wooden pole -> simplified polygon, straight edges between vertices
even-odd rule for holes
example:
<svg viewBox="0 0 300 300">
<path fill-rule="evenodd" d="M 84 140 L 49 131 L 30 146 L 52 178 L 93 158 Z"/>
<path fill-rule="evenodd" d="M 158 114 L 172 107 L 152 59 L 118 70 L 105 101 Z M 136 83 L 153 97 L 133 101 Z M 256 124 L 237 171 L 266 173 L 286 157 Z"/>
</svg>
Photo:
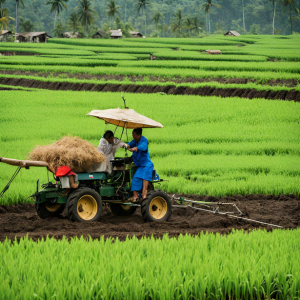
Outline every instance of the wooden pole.
<svg viewBox="0 0 300 300">
<path fill-rule="evenodd" d="M 33 167 L 46 167 L 49 165 L 45 162 L 41 161 L 37 161 L 21 160 L 12 159 L 8 158 L 0 157 L 0 162 L 5 163 L 10 165 L 23 167 L 27 169 L 32 166 Z"/>
</svg>

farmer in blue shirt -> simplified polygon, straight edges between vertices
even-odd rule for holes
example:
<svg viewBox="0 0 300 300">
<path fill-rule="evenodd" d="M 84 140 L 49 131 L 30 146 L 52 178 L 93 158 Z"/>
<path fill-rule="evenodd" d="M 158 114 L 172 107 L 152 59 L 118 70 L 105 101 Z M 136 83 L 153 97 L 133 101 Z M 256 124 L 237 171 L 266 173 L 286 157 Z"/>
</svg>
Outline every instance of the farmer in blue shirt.
<svg viewBox="0 0 300 300">
<path fill-rule="evenodd" d="M 148 181 L 152 181 L 152 175 L 154 166 L 150 158 L 148 148 L 148 141 L 142 134 L 142 128 L 135 128 L 132 133 L 133 141 L 129 142 L 127 146 L 132 153 L 133 151 L 133 155 L 132 155 L 135 166 L 138 167 L 134 176 L 132 180 L 131 186 L 131 190 L 134 196 L 132 201 L 135 202 L 139 197 L 137 192 L 142 191 L 142 199 L 146 198 L 148 185 Z"/>
</svg>

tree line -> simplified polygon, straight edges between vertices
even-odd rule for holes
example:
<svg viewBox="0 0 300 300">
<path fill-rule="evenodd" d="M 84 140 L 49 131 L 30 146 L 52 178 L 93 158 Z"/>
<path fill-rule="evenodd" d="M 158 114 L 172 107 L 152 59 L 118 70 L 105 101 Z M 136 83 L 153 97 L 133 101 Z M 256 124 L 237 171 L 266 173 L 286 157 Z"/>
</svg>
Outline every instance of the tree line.
<svg viewBox="0 0 300 300">
<path fill-rule="evenodd" d="M 79 32 L 81 36 L 89 37 L 100 29 L 107 31 L 111 29 L 122 29 L 123 35 L 128 36 L 130 30 L 140 31 L 144 36 L 156 36 L 191 37 L 215 33 L 220 34 L 230 30 L 236 30 L 243 34 L 292 34 L 300 31 L 300 19 L 299 14 L 300 0 L 155 0 L 46 0 L 42 2 L 38 0 L 0 0 L 0 24 L 2 30 L 6 28 L 13 30 L 17 27 L 17 32 L 32 31 L 46 31 L 55 36 L 60 36 L 66 31 Z"/>
</svg>

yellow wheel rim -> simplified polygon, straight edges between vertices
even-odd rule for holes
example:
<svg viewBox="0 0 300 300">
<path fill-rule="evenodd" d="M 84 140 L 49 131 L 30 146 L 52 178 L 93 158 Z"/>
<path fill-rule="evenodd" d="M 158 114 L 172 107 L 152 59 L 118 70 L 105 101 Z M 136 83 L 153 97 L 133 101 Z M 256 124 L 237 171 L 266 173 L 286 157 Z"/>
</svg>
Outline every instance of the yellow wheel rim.
<svg viewBox="0 0 300 300">
<path fill-rule="evenodd" d="M 50 212 L 55 212 L 60 208 L 62 204 L 55 204 L 53 205 L 45 205 L 47 210 Z"/>
<path fill-rule="evenodd" d="M 131 206 L 129 205 L 122 205 L 120 206 L 124 209 L 123 210 L 127 211 L 131 209 Z"/>
<path fill-rule="evenodd" d="M 158 196 L 154 198 L 153 198 L 151 202 L 150 201 L 149 211 L 152 217 L 156 219 L 160 219 L 164 217 L 166 215 L 168 207 L 167 204 L 166 200 L 162 197 Z"/>
<path fill-rule="evenodd" d="M 84 220 L 90 220 L 94 218 L 97 213 L 98 209 L 97 200 L 96 202 L 95 198 L 90 195 L 83 195 L 79 200 L 77 204 L 77 212 L 80 218 Z"/>
</svg>

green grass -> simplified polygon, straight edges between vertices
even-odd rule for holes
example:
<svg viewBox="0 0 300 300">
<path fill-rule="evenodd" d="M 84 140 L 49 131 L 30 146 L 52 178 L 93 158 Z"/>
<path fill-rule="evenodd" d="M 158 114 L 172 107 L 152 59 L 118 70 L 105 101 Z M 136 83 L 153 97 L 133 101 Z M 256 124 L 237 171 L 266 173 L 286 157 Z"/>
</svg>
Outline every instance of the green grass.
<svg viewBox="0 0 300 300">
<path fill-rule="evenodd" d="M 171 192 L 221 196 L 227 195 L 257 193 L 268 194 L 300 194 L 299 182 L 300 176 L 298 167 L 300 138 L 299 134 L 300 110 L 298 103 L 282 101 L 271 101 L 259 99 L 250 100 L 237 98 L 229 98 L 148 94 L 125 94 L 129 107 L 146 116 L 162 123 L 165 129 L 146 129 L 143 134 L 149 139 L 150 155 L 161 178 L 168 179 L 162 186 L 165 191 Z M 92 109 L 105 109 L 123 106 L 119 93 L 43 91 L 1 91 L 2 108 L 0 114 L 0 133 L 1 151 L 0 156 L 18 159 L 23 159 L 37 145 L 43 145 L 51 143 L 65 135 L 79 136 L 97 145 L 105 129 L 115 129 L 94 118 L 85 116 Z M 21 202 L 34 192 L 37 179 L 42 183 L 48 182 L 46 169 L 32 168 L 28 170 L 23 169 L 0 202 L 10 204 Z M 16 168 L 4 164 L 0 164 L 0 190 L 2 190 Z M 122 129 L 118 129 L 116 135 L 120 136 Z M 122 149 L 119 154 L 125 154 Z"/>
<path fill-rule="evenodd" d="M 1 286 L 1 298 L 6 299 L 149 299 L 155 300 L 184 299 L 298 299 L 300 295 L 300 278 L 299 247 L 300 229 L 283 231 L 277 229 L 272 232 L 262 231 L 253 231 L 248 234 L 238 230 L 226 236 L 211 234 L 201 234 L 197 237 L 181 236 L 177 239 L 169 239 L 166 234 L 161 240 L 152 238 L 128 239 L 124 242 L 109 239 L 105 241 L 103 237 L 99 240 L 72 239 L 69 241 L 64 238 L 60 241 L 48 238 L 37 243 L 26 238 L 16 242 L 6 241 L 0 245 L 1 270 L 0 274 Z"/>
</svg>

